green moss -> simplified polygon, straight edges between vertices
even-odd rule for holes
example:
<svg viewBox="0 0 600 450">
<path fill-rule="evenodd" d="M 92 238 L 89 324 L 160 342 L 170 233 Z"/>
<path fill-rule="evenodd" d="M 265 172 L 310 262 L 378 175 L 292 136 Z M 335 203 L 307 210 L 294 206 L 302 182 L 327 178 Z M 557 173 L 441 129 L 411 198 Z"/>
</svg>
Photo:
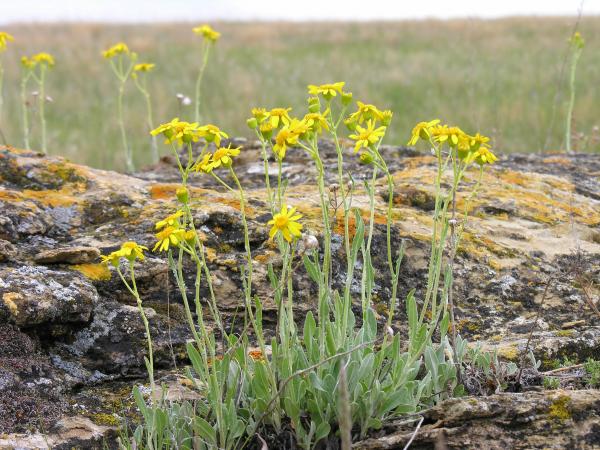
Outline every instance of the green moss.
<svg viewBox="0 0 600 450">
<path fill-rule="evenodd" d="M 561 331 L 557 331 L 556 335 L 560 337 L 570 337 L 574 335 L 574 330 L 559 330 Z"/>
<path fill-rule="evenodd" d="M 566 395 L 562 395 L 555 399 L 550 406 L 548 413 L 551 418 L 561 421 L 570 420 L 572 416 L 568 408 L 570 401 L 570 397 Z"/>
</svg>

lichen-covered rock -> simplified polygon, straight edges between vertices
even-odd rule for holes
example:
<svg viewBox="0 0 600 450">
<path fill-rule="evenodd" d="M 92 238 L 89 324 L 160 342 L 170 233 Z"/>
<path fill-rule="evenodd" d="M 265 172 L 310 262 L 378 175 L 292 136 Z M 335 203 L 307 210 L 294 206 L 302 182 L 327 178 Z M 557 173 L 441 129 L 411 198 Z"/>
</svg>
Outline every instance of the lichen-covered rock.
<svg viewBox="0 0 600 450">
<path fill-rule="evenodd" d="M 448 400 L 420 415 L 424 418 L 422 426 L 415 432 L 418 418 L 408 423 L 388 423 L 377 436 L 355 443 L 352 448 L 366 450 L 403 449 L 414 435 L 410 449 L 428 449 L 435 448 L 454 449 L 477 448 L 494 450 L 517 449 L 592 449 L 600 447 L 600 391 L 596 390 L 578 391 L 554 391 L 498 394 L 487 397 L 468 397 Z"/>
<path fill-rule="evenodd" d="M 85 405 L 85 416 L 112 414 L 108 399 L 116 382 L 129 395 L 128 377 L 144 377 L 145 333 L 136 304 L 111 267 L 97 263 L 97 252 L 108 253 L 130 239 L 152 248 L 155 222 L 179 208 L 174 195 L 180 181 L 173 157 L 164 157 L 158 165 L 131 176 L 93 169 L 32 152 L 0 147 L 0 327 L 10 327 L 14 342 L 21 342 L 26 354 L 11 344 L 3 354 L 0 340 L 0 390 L 5 389 L 8 405 L 24 405 L 19 423 L 0 427 L 0 432 L 36 427 L 34 410 L 46 411 L 53 424 L 62 416 L 80 414 L 68 404 Z M 590 356 L 600 358 L 600 313 L 596 313 L 600 280 L 600 157 L 596 155 L 509 155 L 485 173 L 476 199 L 468 203 L 467 194 L 478 178 L 478 171 L 466 173 L 464 190 L 458 194 L 459 211 L 469 207 L 470 218 L 463 235 L 455 265 L 455 296 L 457 323 L 461 335 L 497 351 L 503 359 L 520 361 L 531 335 L 530 348 L 546 368 L 565 356 L 580 362 Z M 405 245 L 394 329 L 402 334 L 406 329 L 403 299 L 412 288 L 420 300 L 425 286 L 431 240 L 434 158 L 402 147 L 381 146 L 394 178 L 392 245 Z M 190 186 L 195 224 L 205 241 L 216 297 L 227 324 L 240 324 L 235 318 L 243 304 L 239 267 L 245 259 L 239 200 L 233 193 L 225 192 L 212 177 L 193 175 Z M 149 317 L 158 371 L 186 357 L 182 347 L 190 336 L 179 292 L 163 255 L 149 253 L 144 263 L 135 263 L 139 291 Z M 268 235 L 268 219 L 260 145 L 240 140 L 245 149 L 236 160 L 236 171 L 247 192 L 247 212 L 254 268 L 253 291 L 262 300 L 267 333 L 273 326 L 276 311 L 267 274 L 267 264 L 280 265 L 282 261 Z M 520 439 L 535 448 L 538 425 L 561 423 L 537 421 L 552 404 L 551 394 L 529 393 L 479 399 L 461 399 L 456 402 L 479 402 L 469 426 L 490 421 L 491 437 L 507 433 L 504 447 L 509 448 Z M 309 156 L 298 150 L 289 151 L 282 166 L 288 185 L 289 202 L 303 214 L 304 229 L 320 238 L 322 227 L 314 170 Z M 384 313 L 391 293 L 386 257 L 385 216 L 389 192 L 384 179 L 377 181 L 373 250 L 376 308 Z M 361 182 L 370 176 L 349 150 L 344 165 L 353 176 L 353 205 L 367 221 L 369 200 Z M 315 288 L 299 263 L 294 273 L 295 303 L 299 313 L 315 307 Z M 333 237 L 334 285 L 342 286 L 346 276 L 340 225 Z M 519 434 L 512 433 L 509 413 L 529 404 L 537 411 L 531 433 L 518 421 Z M 328 184 L 336 183 L 337 154 L 332 144 L 326 141 L 320 145 Z M 593 439 L 582 430 L 594 426 L 574 414 L 578 438 Z M 460 444 L 459 427 L 447 428 L 449 447 Z M 190 265 L 184 268 L 189 288 L 193 290 L 194 268 Z M 430 448 L 436 430 L 424 434 L 421 448 Z M 411 430 L 397 428 L 399 446 Z M 555 440 L 558 447 L 572 445 L 566 437 Z M 496 408 L 508 411 L 487 416 L 482 411 Z M 435 415 L 428 414 L 422 430 L 428 430 Z M 209 296 L 204 282 L 200 290 L 203 301 Z M 583 404 L 579 394 L 573 393 L 574 405 Z M 275 176 L 277 164 L 270 161 L 270 175 Z M 475 433 L 474 446 L 485 447 Z M 350 232 L 357 227 L 352 218 Z"/>
<path fill-rule="evenodd" d="M 74 272 L 53 270 L 40 266 L 24 266 L 0 268 L 0 322 L 7 321 L 25 328 L 43 325 L 48 326 L 64 324 L 81 324 L 90 321 L 93 308 L 98 299 L 98 294 L 93 285 L 82 276 Z"/>
</svg>

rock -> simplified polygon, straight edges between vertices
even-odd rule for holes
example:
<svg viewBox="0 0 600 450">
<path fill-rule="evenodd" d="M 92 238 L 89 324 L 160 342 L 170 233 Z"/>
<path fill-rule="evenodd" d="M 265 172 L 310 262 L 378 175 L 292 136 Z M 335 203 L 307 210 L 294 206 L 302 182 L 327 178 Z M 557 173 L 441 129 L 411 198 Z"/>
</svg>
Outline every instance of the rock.
<svg viewBox="0 0 600 450">
<path fill-rule="evenodd" d="M 180 182 L 174 158 L 167 157 L 149 170 L 130 176 L 90 168 L 31 152 L 0 147 L 0 412 L 0 432 L 13 434 L 43 429 L 54 443 L 94 448 L 96 432 L 76 421 L 70 425 L 91 438 L 81 444 L 60 440 L 56 425 L 61 418 L 84 415 L 101 428 L 114 411 L 114 401 L 135 416 L 131 377 L 147 381 L 143 359 L 146 354 L 145 331 L 135 302 L 111 267 L 96 263 L 98 252 L 106 254 L 130 239 L 151 248 L 154 244 L 154 223 L 179 208 L 174 195 Z M 591 306 L 596 303 L 600 281 L 600 155 L 508 155 L 485 173 L 477 198 L 470 204 L 470 217 L 458 251 L 454 277 L 457 326 L 462 336 L 498 352 L 502 359 L 520 361 L 532 331 L 530 346 L 543 368 L 553 367 L 563 356 L 580 363 L 588 357 L 600 358 L 600 318 Z M 519 448 L 518 438 L 535 449 L 535 432 L 569 448 L 572 442 L 560 421 L 541 432 L 537 426 L 552 425 L 547 416 L 555 394 L 533 392 L 456 400 L 429 411 L 413 448 L 431 448 L 440 428 L 446 429 L 449 447 L 461 441 L 457 417 L 474 430 L 473 447 L 488 448 L 478 433 L 485 429 L 507 448 Z M 407 332 L 403 300 L 411 289 L 420 303 L 426 286 L 434 189 L 430 182 L 437 167 L 432 156 L 400 147 L 382 146 L 394 179 L 392 246 L 406 246 L 401 270 L 394 332 Z M 238 324 L 243 301 L 239 268 L 245 257 L 238 197 L 223 190 L 212 177 L 193 175 L 188 186 L 194 203 L 194 222 L 204 239 L 218 303 L 227 325 Z M 158 373 L 185 359 L 184 344 L 191 338 L 181 299 L 164 255 L 148 253 L 145 262 L 136 264 L 137 284 L 150 324 Z M 262 299 L 266 333 L 273 333 L 276 308 L 267 274 L 267 264 L 280 265 L 282 259 L 268 238 L 268 219 L 259 144 L 247 141 L 235 167 L 247 193 L 247 212 L 254 269 L 253 292 Z M 321 240 L 322 224 L 312 162 L 302 150 L 289 150 L 283 165 L 291 205 L 298 207 L 306 230 Z M 392 293 L 387 270 L 384 210 L 387 205 L 387 182 L 378 179 L 372 256 L 376 277 L 373 294 L 383 312 Z M 361 183 L 370 176 L 349 150 L 344 165 L 354 178 L 353 205 L 366 220 L 369 200 Z M 299 262 L 293 278 L 298 317 L 315 307 L 315 288 Z M 573 436 L 584 441 L 599 433 L 579 410 L 584 394 L 568 393 L 573 403 Z M 340 287 L 347 277 L 339 225 L 333 238 L 334 286 Z M 330 142 L 321 143 L 327 186 L 336 183 L 336 150 Z M 391 441 L 403 446 L 414 427 L 384 429 Z M 464 190 L 457 196 L 460 212 L 466 205 L 466 198 L 479 173 L 468 172 Z M 196 267 L 187 263 L 183 271 L 192 295 Z M 530 434 L 520 410 L 534 412 Z M 209 293 L 204 282 L 200 290 L 204 306 Z M 37 424 L 35 411 L 41 411 L 46 422 Z M 182 389 L 171 395 L 187 397 L 190 393 Z M 277 163 L 270 161 L 272 181 Z M 48 268 L 31 263 L 62 265 Z M 214 327 L 206 310 L 207 327 Z M 594 403 L 588 407 L 596 415 Z"/>
<path fill-rule="evenodd" d="M 81 264 L 89 263 L 99 260 L 100 252 L 97 248 L 91 247 L 79 247 L 72 247 L 52 249 L 42 251 L 36 255 L 34 259 L 37 264 Z"/>
<path fill-rule="evenodd" d="M 58 421 L 49 434 L 36 433 L 32 434 L 16 434 L 0 435 L 0 449 L 37 449 L 70 450 L 75 448 L 96 449 L 100 450 L 106 448 L 107 440 L 113 439 L 116 432 L 115 427 L 111 427 L 94 424 L 89 418 L 79 416 L 65 417 Z"/>
<path fill-rule="evenodd" d="M 415 432 L 417 419 L 408 424 L 386 424 L 379 436 L 353 443 L 353 448 L 365 450 L 403 449 L 414 435 L 410 449 L 425 449 L 436 448 L 453 449 L 476 448 L 495 450 L 514 449 L 580 448 L 591 449 L 600 447 L 600 391 L 596 390 L 578 391 L 554 391 L 498 394 L 487 397 L 467 397 L 447 400 L 419 415 L 423 417 L 422 426 Z"/>
<path fill-rule="evenodd" d="M 94 304 L 98 301 L 98 295 L 96 289 L 82 276 L 75 272 L 51 270 L 44 267 L 23 265 L 15 268 L 9 267 L 0 268 L 0 322 L 7 321 L 14 323 L 21 327 L 75 323 L 82 324 L 90 320 Z"/>
</svg>

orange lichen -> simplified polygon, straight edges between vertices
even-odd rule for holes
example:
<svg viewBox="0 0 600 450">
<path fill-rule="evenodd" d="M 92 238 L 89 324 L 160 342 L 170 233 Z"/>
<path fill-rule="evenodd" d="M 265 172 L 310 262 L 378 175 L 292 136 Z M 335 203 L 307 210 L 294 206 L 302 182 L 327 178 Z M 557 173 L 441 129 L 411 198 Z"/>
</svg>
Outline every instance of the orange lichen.
<svg viewBox="0 0 600 450">
<path fill-rule="evenodd" d="M 181 186 L 178 184 L 153 184 L 149 189 L 151 198 L 156 200 L 159 199 L 167 199 L 171 200 L 175 198 L 176 189 Z"/>
<path fill-rule="evenodd" d="M 78 271 L 88 278 L 95 281 L 106 281 L 111 279 L 111 273 L 106 264 L 80 264 L 76 265 L 71 265 L 70 268 Z"/>
</svg>

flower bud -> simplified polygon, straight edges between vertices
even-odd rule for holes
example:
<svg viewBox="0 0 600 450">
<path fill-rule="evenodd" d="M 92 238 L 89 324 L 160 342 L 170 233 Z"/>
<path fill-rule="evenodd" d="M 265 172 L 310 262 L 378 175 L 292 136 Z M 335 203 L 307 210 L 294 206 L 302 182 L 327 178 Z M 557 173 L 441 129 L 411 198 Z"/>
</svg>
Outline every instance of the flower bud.
<svg viewBox="0 0 600 450">
<path fill-rule="evenodd" d="M 308 101 L 309 107 L 309 109 L 308 107 L 310 113 L 315 113 L 319 112 L 321 108 L 320 101 L 318 97 L 309 97 Z"/>
<path fill-rule="evenodd" d="M 176 195 L 177 199 L 180 203 L 184 204 L 188 203 L 189 199 L 189 192 L 187 188 L 185 187 L 179 187 L 176 191 Z"/>
<path fill-rule="evenodd" d="M 393 114 L 392 111 L 388 110 L 387 110 L 382 113 L 382 125 L 386 126 L 386 127 L 390 125 L 392 118 Z"/>
<path fill-rule="evenodd" d="M 357 124 L 355 120 L 350 118 L 348 118 L 344 120 L 344 124 L 345 124 L 349 131 L 354 132 L 356 129 Z"/>
<path fill-rule="evenodd" d="M 373 163 L 373 156 L 368 152 L 362 152 L 359 157 L 359 162 L 364 165 L 368 165 Z"/>
<path fill-rule="evenodd" d="M 256 118 L 253 117 L 248 119 L 247 120 L 246 122 L 248 127 L 249 128 L 253 130 L 258 126 L 258 122 Z"/>
<path fill-rule="evenodd" d="M 347 106 L 352 102 L 353 96 L 351 92 L 342 92 L 341 99 L 342 105 Z"/>
</svg>

